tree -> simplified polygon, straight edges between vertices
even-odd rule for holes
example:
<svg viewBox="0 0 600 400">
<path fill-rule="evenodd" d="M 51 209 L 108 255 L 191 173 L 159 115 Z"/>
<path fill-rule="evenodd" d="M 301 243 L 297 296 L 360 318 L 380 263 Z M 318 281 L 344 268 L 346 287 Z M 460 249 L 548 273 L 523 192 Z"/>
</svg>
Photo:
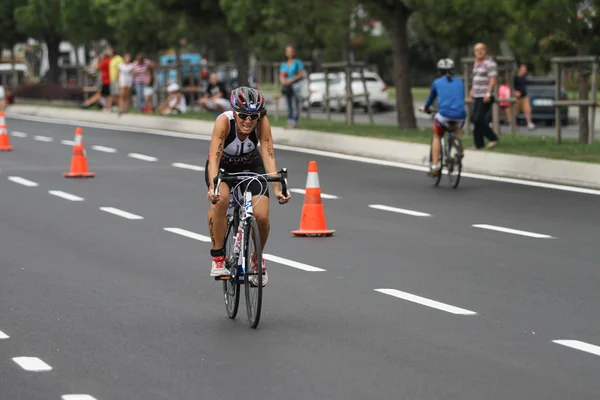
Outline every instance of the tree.
<svg viewBox="0 0 600 400">
<path fill-rule="evenodd" d="M 26 0 L 14 10 L 18 27 L 21 31 L 29 33 L 33 37 L 46 43 L 48 51 L 49 70 L 46 76 L 50 82 L 59 82 L 59 76 L 58 62 L 59 56 L 59 46 L 64 37 L 61 10 L 61 4 L 60 0 Z"/>
<path fill-rule="evenodd" d="M 450 48 L 463 48 L 473 45 L 477 42 L 485 42 L 492 54 L 497 52 L 499 42 L 504 38 L 508 26 L 514 22 L 513 7 L 513 0 L 496 1 L 492 0 L 481 0 L 477 1 L 467 0 L 458 0 L 441 2 L 436 0 L 422 0 L 418 2 L 419 12 L 414 15 L 420 19 L 429 35 L 437 41 Z"/>
<path fill-rule="evenodd" d="M 180 15 L 165 12 L 152 0 L 95 0 L 95 6 L 99 9 L 106 10 L 106 21 L 112 34 L 112 44 L 121 50 L 130 52 L 134 55 L 139 52 L 150 54 L 156 54 L 161 50 L 175 45 L 186 30 L 184 18 Z"/>
<path fill-rule="evenodd" d="M 0 31 L 2 34 L 0 37 L 0 51 L 4 48 L 10 49 L 11 53 L 11 62 L 13 65 L 13 84 L 17 84 L 16 72 L 14 69 L 14 47 L 16 44 L 27 40 L 27 36 L 20 30 L 14 15 L 14 10 L 15 8 L 24 4 L 24 0 L 3 0 L 0 4 L 0 15 L 4 16 L 0 20 Z"/>
<path fill-rule="evenodd" d="M 391 33 L 392 45 L 392 49 L 394 57 L 394 78 L 396 90 L 397 122 L 399 128 L 404 129 L 413 129 L 417 127 L 409 78 L 409 53 L 408 32 L 407 28 L 409 19 L 413 12 L 413 9 L 408 7 L 407 2 L 402 0 L 369 0 L 363 3 L 375 15 L 379 17 L 384 25 Z"/>
<path fill-rule="evenodd" d="M 209 28 L 221 25 L 226 28 L 223 32 L 226 38 L 234 59 L 238 73 L 237 81 L 241 85 L 248 85 L 249 54 L 247 44 L 247 33 L 240 33 L 236 30 L 231 28 L 226 14 L 221 7 L 219 1 L 213 0 L 154 0 L 159 8 L 169 13 L 177 13 L 184 15 L 192 21 L 196 25 Z"/>
<path fill-rule="evenodd" d="M 537 38 L 536 43 L 546 62 L 553 56 L 582 56 L 589 55 L 590 48 L 600 46 L 600 0 L 587 0 L 576 2 L 569 0 L 530 0 L 523 3 L 518 3 L 514 10 L 516 19 L 523 25 L 514 31 L 530 38 Z M 588 143 L 589 130 L 587 106 L 581 106 L 579 112 L 579 142 L 583 144 Z M 579 65 L 579 95 L 581 99 L 588 99 L 590 70 L 587 66 Z"/>
<path fill-rule="evenodd" d="M 115 35 L 113 34 L 114 30 L 109 28 L 108 21 L 108 15 L 107 8 L 97 2 L 88 0 L 61 0 L 61 7 L 62 11 L 61 15 L 66 39 L 75 46 L 82 45 L 86 45 L 100 38 L 113 42 Z"/>
<path fill-rule="evenodd" d="M 247 35 L 249 46 L 255 49 L 260 55 L 270 55 L 277 54 L 278 59 L 282 58 L 285 46 L 290 43 L 295 45 L 299 54 L 312 56 L 314 51 L 332 52 L 338 60 L 347 45 L 351 30 L 351 16 L 357 1 L 351 0 L 330 0 L 326 2 L 318 0 L 301 0 L 294 2 L 284 2 L 276 0 L 220 0 L 221 9 L 227 10 L 227 17 L 228 25 L 236 32 Z"/>
</svg>

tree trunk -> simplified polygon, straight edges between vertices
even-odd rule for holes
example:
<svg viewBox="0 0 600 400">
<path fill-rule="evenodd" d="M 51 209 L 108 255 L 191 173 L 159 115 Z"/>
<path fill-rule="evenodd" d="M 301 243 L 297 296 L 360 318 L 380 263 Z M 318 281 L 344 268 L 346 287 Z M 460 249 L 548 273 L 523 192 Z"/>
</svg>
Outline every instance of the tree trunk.
<svg viewBox="0 0 600 400">
<path fill-rule="evenodd" d="M 12 79 L 11 85 L 13 89 L 13 90 L 19 86 L 18 76 L 18 72 L 15 67 L 16 60 L 15 56 L 14 45 L 10 48 L 11 59 Z"/>
<path fill-rule="evenodd" d="M 234 59 L 237 71 L 237 81 L 238 87 L 243 86 L 249 86 L 248 76 L 249 62 L 249 54 L 246 45 L 244 37 L 239 34 L 235 32 L 230 31 L 229 34 L 230 41 L 230 45 L 233 50 Z"/>
<path fill-rule="evenodd" d="M 588 119 L 589 110 L 589 106 L 579 106 L 579 135 L 578 139 L 580 144 L 588 144 L 589 126 L 589 117 Z M 582 100 L 588 100 L 589 85 L 588 80 L 590 73 L 590 69 L 588 65 L 581 65 L 579 69 L 579 98 Z M 583 56 L 587 55 L 587 46 L 584 42 L 579 45 L 578 52 L 578 56 Z"/>
<path fill-rule="evenodd" d="M 49 69 L 46 76 L 46 81 L 52 83 L 59 83 L 60 73 L 58 63 L 59 55 L 60 53 L 59 48 L 60 42 L 60 38 L 49 36 L 44 38 L 48 51 L 48 63 Z"/>
<path fill-rule="evenodd" d="M 394 73 L 396 92 L 397 122 L 399 128 L 404 129 L 413 129 L 417 127 L 410 82 L 409 79 L 409 50 L 407 26 L 410 14 L 410 10 L 401 4 L 388 11 L 389 15 L 390 26 L 392 37 L 392 47 L 394 59 Z"/>
</svg>

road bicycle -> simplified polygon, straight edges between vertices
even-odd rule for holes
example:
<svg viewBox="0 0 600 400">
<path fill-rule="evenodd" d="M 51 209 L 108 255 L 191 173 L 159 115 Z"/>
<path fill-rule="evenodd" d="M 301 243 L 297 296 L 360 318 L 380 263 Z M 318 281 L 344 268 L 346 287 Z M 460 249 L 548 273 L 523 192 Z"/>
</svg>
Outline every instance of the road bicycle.
<svg viewBox="0 0 600 400">
<path fill-rule="evenodd" d="M 279 182 L 283 193 L 288 196 L 287 173 L 287 168 L 283 168 L 275 174 L 258 174 L 250 172 L 228 173 L 223 169 L 219 169 L 219 173 L 214 179 L 215 188 L 214 193 L 218 195 L 221 182 L 228 182 L 232 184 L 227 215 L 227 226 L 224 241 L 227 275 L 215 277 L 215 280 L 223 280 L 223 292 L 228 318 L 235 319 L 238 311 L 240 296 L 240 284 L 245 285 L 245 296 L 247 313 L 249 325 L 254 329 L 258 326 L 261 316 L 263 280 L 262 251 L 259 231 L 257 223 L 253 214 L 252 195 L 248 187 L 252 181 L 258 181 L 266 187 L 267 182 Z M 252 271 L 252 259 L 258 260 L 257 271 Z M 245 189 L 242 191 L 242 184 L 246 184 Z M 263 200 L 268 201 L 268 197 Z"/>
<path fill-rule="evenodd" d="M 455 133 L 457 126 L 456 121 L 452 120 L 446 123 L 438 122 L 446 129 L 447 133 L 441 136 L 441 149 L 439 157 L 439 161 L 441 168 L 438 174 L 432 177 L 434 181 L 434 186 L 438 186 L 441 180 L 442 175 L 445 167 L 449 180 L 449 184 L 455 189 L 459 186 L 462 168 L 462 160 L 464 156 L 462 149 L 462 143 Z M 429 113 L 432 117 L 434 121 L 437 110 L 429 108 Z M 429 167 L 431 169 L 432 161 L 432 144 L 430 144 Z M 426 113 L 428 111 L 421 111 Z M 432 141 L 433 144 L 433 136 Z"/>
</svg>

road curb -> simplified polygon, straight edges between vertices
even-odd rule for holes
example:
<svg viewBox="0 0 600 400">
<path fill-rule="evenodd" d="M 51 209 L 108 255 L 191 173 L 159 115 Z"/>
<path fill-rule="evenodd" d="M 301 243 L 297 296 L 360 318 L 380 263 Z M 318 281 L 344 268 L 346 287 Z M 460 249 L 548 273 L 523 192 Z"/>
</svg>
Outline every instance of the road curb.
<svg viewBox="0 0 600 400">
<path fill-rule="evenodd" d="M 560 184 L 588 187 L 596 189 L 600 188 L 600 164 L 595 164 L 498 153 L 491 151 L 465 150 L 464 171 L 466 172 Z M 415 169 L 424 170 L 424 165 L 429 153 L 429 145 L 366 137 L 359 137 L 341 134 L 319 132 L 299 129 L 289 130 L 273 126 L 272 131 L 276 144 L 364 157 L 409 164 Z M 48 118 L 104 124 L 113 127 L 143 128 L 208 136 L 212 133 L 213 123 L 209 121 L 157 116 L 125 114 L 120 117 L 116 114 L 103 112 L 30 105 L 12 105 L 6 109 L 6 116 L 34 116 Z"/>
</svg>

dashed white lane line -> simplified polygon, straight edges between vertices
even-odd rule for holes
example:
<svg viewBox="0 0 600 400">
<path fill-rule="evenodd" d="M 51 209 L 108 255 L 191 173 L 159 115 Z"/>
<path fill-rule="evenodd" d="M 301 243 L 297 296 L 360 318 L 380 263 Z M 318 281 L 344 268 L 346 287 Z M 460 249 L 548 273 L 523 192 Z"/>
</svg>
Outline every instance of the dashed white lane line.
<svg viewBox="0 0 600 400">
<path fill-rule="evenodd" d="M 157 129 L 143 128 L 132 126 L 112 126 L 101 123 L 97 123 L 81 121 L 75 121 L 67 119 L 14 114 L 11 113 L 10 117 L 16 119 L 57 124 L 95 128 L 116 131 L 138 132 L 162 136 L 197 140 L 210 141 L 212 136 L 193 133 L 186 133 L 170 131 L 162 131 Z M 275 148 L 294 152 L 321 156 L 351 161 L 412 170 L 426 172 L 429 168 L 417 165 L 360 156 L 356 156 L 321 150 L 310 149 L 285 145 L 274 144 Z M 600 196 L 600 190 L 587 188 L 546 183 L 521 179 L 508 178 L 481 174 L 463 172 L 462 177 L 484 180 L 564 191 L 594 195 Z"/>
<path fill-rule="evenodd" d="M 269 254 L 263 254 L 263 258 L 266 260 L 285 265 L 302 270 L 312 272 L 318 272 L 327 271 L 324 269 L 305 264 L 291 260 L 283 258 Z"/>
<path fill-rule="evenodd" d="M 86 394 L 70 394 L 68 395 L 64 395 L 60 398 L 63 400 L 97 400 L 94 397 Z"/>
<path fill-rule="evenodd" d="M 13 131 L 12 134 L 12 136 L 17 137 L 24 138 L 28 136 L 28 134 L 23 132 L 15 131 Z"/>
<path fill-rule="evenodd" d="M 138 220 L 143 219 L 143 217 L 138 215 L 127 212 L 116 208 L 110 207 L 100 207 L 100 210 L 128 219 L 133 220 Z"/>
<path fill-rule="evenodd" d="M 116 153 L 117 151 L 116 149 L 108 147 L 96 145 L 90 147 L 92 148 L 92 149 L 103 152 L 110 153 Z"/>
<path fill-rule="evenodd" d="M 483 224 L 474 224 L 473 227 L 478 228 L 491 230 L 496 231 L 513 234 L 525 236 L 535 238 L 554 238 L 548 235 L 530 232 L 497 226 L 493 225 Z"/>
<path fill-rule="evenodd" d="M 141 160 L 150 162 L 154 162 L 158 160 L 156 157 L 149 156 L 137 153 L 129 153 L 128 155 L 129 157 Z"/>
<path fill-rule="evenodd" d="M 75 141 L 71 140 L 61 140 L 61 144 L 71 146 L 75 145 Z"/>
<path fill-rule="evenodd" d="M 19 177 L 15 176 L 9 176 L 8 179 L 13 182 L 26 186 L 30 187 L 34 187 L 38 186 L 38 183 Z"/>
<path fill-rule="evenodd" d="M 0 331 L 0 339 L 7 339 L 10 337 L 4 333 L 5 332 Z"/>
<path fill-rule="evenodd" d="M 336 199 L 340 198 L 338 196 L 322 193 L 321 192 L 321 197 L 324 199 Z M 305 189 L 293 188 L 288 190 L 291 192 L 302 194 L 306 194 L 306 190 Z"/>
<path fill-rule="evenodd" d="M 422 212 L 399 208 L 382 205 L 379 205 L 375 204 L 373 205 L 369 205 L 370 208 L 386 211 L 394 212 L 399 213 L 415 216 L 422 217 L 431 217 L 431 214 L 426 213 Z"/>
<path fill-rule="evenodd" d="M 184 169 L 188 169 L 198 171 L 204 171 L 205 169 L 205 167 L 189 164 L 176 162 L 171 164 L 173 165 L 171 166 Z"/>
<path fill-rule="evenodd" d="M 53 195 L 59 197 L 72 201 L 83 201 L 84 199 L 80 197 L 61 191 L 57 190 L 51 190 L 47 192 Z"/>
<path fill-rule="evenodd" d="M 34 135 L 34 140 L 44 142 L 52 142 L 54 139 L 51 137 L 36 135 L 35 137 Z"/>
<path fill-rule="evenodd" d="M 568 347 L 582 351 L 599 356 L 600 356 L 600 346 L 593 345 L 588 343 L 576 340 L 553 340 L 553 343 L 555 343 Z"/>
<path fill-rule="evenodd" d="M 166 227 L 168 228 L 164 228 L 164 230 L 170 232 L 183 236 L 196 240 L 198 240 L 204 242 L 211 242 L 211 238 L 194 232 L 189 231 L 184 229 L 171 227 Z"/>
<path fill-rule="evenodd" d="M 30 371 L 47 371 L 52 370 L 52 367 L 40 359 L 36 357 L 16 357 L 12 359 L 12 360 L 25 370 Z"/>
<path fill-rule="evenodd" d="M 463 315 L 476 315 L 476 312 L 464 309 L 419 296 L 404 292 L 394 289 L 375 289 L 375 291 L 392 296 L 409 301 L 433 308 L 454 314 Z"/>
</svg>

